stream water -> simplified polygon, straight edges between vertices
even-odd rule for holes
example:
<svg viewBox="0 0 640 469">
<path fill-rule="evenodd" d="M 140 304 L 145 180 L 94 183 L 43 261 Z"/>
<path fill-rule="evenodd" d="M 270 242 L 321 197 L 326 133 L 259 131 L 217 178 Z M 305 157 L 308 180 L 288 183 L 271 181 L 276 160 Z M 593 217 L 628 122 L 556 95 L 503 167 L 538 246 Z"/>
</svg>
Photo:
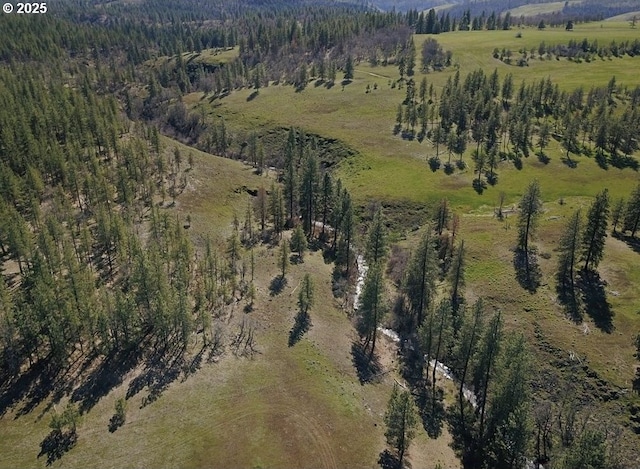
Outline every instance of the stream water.
<svg viewBox="0 0 640 469">
<path fill-rule="evenodd" d="M 357 264 L 358 274 L 353 302 L 355 311 L 360 307 L 360 298 L 364 286 L 364 282 L 369 268 L 366 261 L 362 255 L 357 255 Z M 431 360 L 429 363 L 431 367 L 435 366 L 438 373 L 446 379 L 450 380 L 459 385 L 448 366 L 442 362 Z M 400 341 L 399 335 L 393 330 L 379 326 L 378 331 L 392 342 L 398 345 Z M 471 405 L 475 408 L 477 404 L 475 393 L 469 388 L 465 386 L 463 389 L 463 395 Z"/>
<path fill-rule="evenodd" d="M 361 304 L 359 303 L 368 269 L 366 261 L 362 255 L 357 255 L 357 266 L 358 274 L 353 302 L 355 311 Z M 438 373 L 444 378 L 453 381 L 457 386 L 459 383 L 452 373 L 450 368 L 446 364 L 434 360 L 430 360 L 430 367 L 435 366 Z M 379 326 L 378 331 L 396 345 L 400 344 L 400 337 L 394 330 Z M 463 388 L 463 395 L 472 406 L 476 409 L 477 403 L 475 393 L 465 385 Z M 526 459 L 525 466 L 526 469 L 544 469 L 544 467 L 535 463 L 530 459 Z"/>
</svg>

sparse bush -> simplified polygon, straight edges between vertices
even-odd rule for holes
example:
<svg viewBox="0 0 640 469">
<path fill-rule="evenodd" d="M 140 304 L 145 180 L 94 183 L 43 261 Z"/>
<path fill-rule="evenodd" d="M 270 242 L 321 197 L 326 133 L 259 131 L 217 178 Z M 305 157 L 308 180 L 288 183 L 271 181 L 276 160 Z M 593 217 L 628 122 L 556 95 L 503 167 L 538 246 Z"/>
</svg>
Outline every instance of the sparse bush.
<svg viewBox="0 0 640 469">
<path fill-rule="evenodd" d="M 126 418 L 126 410 L 127 404 L 125 398 L 118 398 L 115 403 L 115 412 L 110 420 L 109 427 L 109 431 L 113 432 L 123 425 L 124 425 Z"/>
</svg>

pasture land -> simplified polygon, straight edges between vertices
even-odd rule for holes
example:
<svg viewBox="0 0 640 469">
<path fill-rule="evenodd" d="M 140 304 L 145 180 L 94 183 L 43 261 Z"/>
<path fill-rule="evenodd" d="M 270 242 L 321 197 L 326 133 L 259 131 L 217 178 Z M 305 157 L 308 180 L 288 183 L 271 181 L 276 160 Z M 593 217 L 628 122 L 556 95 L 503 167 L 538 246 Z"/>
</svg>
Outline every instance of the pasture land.
<svg viewBox="0 0 640 469">
<path fill-rule="evenodd" d="M 524 158 L 522 170 L 507 161 L 498 167 L 498 183 L 477 194 L 472 187 L 473 169 L 468 168 L 448 176 L 441 170 L 432 173 L 426 160 L 437 153 L 430 141 L 404 140 L 392 132 L 398 105 L 403 101 L 406 91 L 391 85 L 399 78 L 397 67 L 372 66 L 363 62 L 356 66 L 354 81 L 329 88 L 316 81 L 297 93 L 290 85 L 261 88 L 257 96 L 250 97 L 252 90 L 237 91 L 219 101 L 194 93 L 186 101 L 211 119 L 224 118 L 231 131 L 264 133 L 270 129 L 294 126 L 326 138 L 336 139 L 356 153 L 338 164 L 337 172 L 362 210 L 375 200 L 382 203 L 401 244 L 411 249 L 419 233 L 412 230 L 424 225 L 434 204 L 447 197 L 454 211 L 462 215 L 461 235 L 468 250 L 467 294 L 470 301 L 482 295 L 492 308 L 504 311 L 508 330 L 526 333 L 540 373 L 534 379 L 541 390 L 548 389 L 557 378 L 577 384 L 577 399 L 597 400 L 600 411 L 628 426 L 627 404 L 635 399 L 630 389 L 636 363 L 632 343 L 640 328 L 640 257 L 633 247 L 609 235 L 600 274 L 604 282 L 604 305 L 611 314 L 612 331 L 598 329 L 598 319 L 585 314 L 580 324 L 568 319 L 557 299 L 555 273 L 557 261 L 556 249 L 565 222 L 572 211 L 580 207 L 584 216 L 595 194 L 608 187 L 612 201 L 627 196 L 640 181 L 639 173 L 631 169 L 601 169 L 592 157 L 578 156 L 574 168 L 563 163 L 560 143 L 554 139 L 546 152 L 552 159 L 545 165 L 534 155 Z M 515 85 L 548 77 L 564 91 L 606 85 L 614 75 L 619 86 L 636 87 L 640 57 L 612 58 L 579 63 L 564 60 L 531 58 L 528 67 L 509 66 L 491 56 L 494 48 L 532 51 L 543 41 L 552 45 L 586 38 L 604 44 L 640 38 L 640 31 L 618 21 L 576 25 L 573 31 L 558 28 L 446 33 L 435 37 L 444 48 L 453 51 L 454 66 L 444 71 L 425 75 L 438 94 L 449 77 L 459 70 L 462 77 L 479 67 L 490 73 L 496 68 L 502 79 L 511 72 Z M 512 211 L 503 222 L 493 215 L 501 191 L 505 193 L 505 207 L 515 209 L 525 187 L 534 178 L 539 180 L 546 207 L 535 242 L 543 281 L 535 293 L 526 292 L 515 279 L 513 260 L 516 241 L 516 211 Z M 632 454 L 638 438 L 628 432 L 622 444 Z M 418 51 L 426 36 L 415 36 Z M 447 161 L 446 149 L 439 148 L 441 160 Z M 470 148 L 463 157 L 470 166 Z M 422 73 L 414 77 L 419 84 Z"/>
<path fill-rule="evenodd" d="M 252 90 L 237 91 L 221 100 L 212 101 L 200 93 L 192 94 L 184 100 L 206 114 L 208 118 L 223 117 L 232 130 L 262 133 L 272 128 L 296 126 L 327 138 L 337 139 L 358 153 L 356 157 L 345 159 L 337 170 L 358 203 L 379 199 L 388 204 L 428 205 L 445 196 L 462 211 L 494 204 L 500 191 L 505 192 L 509 202 L 515 202 L 528 182 L 536 177 L 540 180 L 545 198 L 551 200 L 573 195 L 593 195 L 608 186 L 614 198 L 627 194 L 638 180 L 638 174 L 630 169 L 600 169 L 592 158 L 579 157 L 577 168 L 569 168 L 560 161 L 560 145 L 553 140 L 549 152 L 552 161 L 545 166 L 533 156 L 525 159 L 523 170 L 516 170 L 511 163 L 505 163 L 499 169 L 498 184 L 479 196 L 472 188 L 473 171 L 469 169 L 446 177 L 441 170 L 433 174 L 425 161 L 436 154 L 436 148 L 427 140 L 422 142 L 405 140 L 392 134 L 397 108 L 404 98 L 405 90 L 390 85 L 399 78 L 397 67 L 371 66 L 363 62 L 356 66 L 355 80 L 345 86 L 337 83 L 331 89 L 317 82 L 312 82 L 303 90 L 297 93 L 291 86 L 272 86 L 261 89 L 256 97 L 250 98 Z M 527 49 L 536 48 L 542 40 L 550 44 L 585 38 L 606 42 L 640 38 L 640 30 L 632 30 L 627 23 L 608 23 L 578 24 L 573 32 L 552 28 L 542 31 L 533 28 L 523 29 L 521 38 L 516 38 L 516 30 L 504 31 L 453 32 L 435 36 L 445 49 L 452 50 L 454 66 L 442 72 L 425 74 L 427 81 L 439 93 L 446 80 L 459 70 L 462 77 L 479 67 L 489 74 L 496 68 L 502 79 L 511 72 L 516 88 L 522 80 L 529 82 L 549 77 L 565 91 L 581 86 L 587 91 L 591 86 L 605 86 L 614 75 L 619 86 L 635 87 L 640 57 L 628 57 L 577 63 L 566 60 L 531 60 L 528 67 L 509 66 L 491 56 L 494 48 Z M 447 160 L 446 149 L 441 144 L 439 151 L 441 159 Z M 415 36 L 418 49 L 426 36 Z M 414 78 L 419 83 L 423 75 L 418 72 Z M 470 165 L 470 147 L 465 158 Z M 373 90 L 366 94 L 367 85 Z"/>
</svg>

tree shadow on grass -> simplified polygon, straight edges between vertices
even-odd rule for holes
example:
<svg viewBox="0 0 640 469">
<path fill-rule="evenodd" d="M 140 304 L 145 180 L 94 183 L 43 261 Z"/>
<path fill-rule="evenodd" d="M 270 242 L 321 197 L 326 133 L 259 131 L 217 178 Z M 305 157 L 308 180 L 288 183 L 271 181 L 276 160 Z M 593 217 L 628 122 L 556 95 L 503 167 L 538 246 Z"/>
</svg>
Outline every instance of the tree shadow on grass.
<svg viewBox="0 0 640 469">
<path fill-rule="evenodd" d="M 352 343 L 351 351 L 352 357 L 352 362 L 356 370 L 359 380 L 361 384 L 376 382 L 380 379 L 382 372 L 382 366 L 377 355 L 375 353 L 371 358 L 370 354 L 358 340 L 357 340 Z"/>
<path fill-rule="evenodd" d="M 564 278 L 559 275 L 558 274 L 556 291 L 558 296 L 558 300 L 562 305 L 568 318 L 579 325 L 583 320 L 583 314 L 580 305 L 580 300 L 577 289 L 575 284 L 572 286 L 570 279 Z"/>
<path fill-rule="evenodd" d="M 288 345 L 290 348 L 300 341 L 303 335 L 310 329 L 311 325 L 311 320 L 309 314 L 305 311 L 298 311 L 295 318 L 295 322 L 293 328 L 289 331 Z"/>
<path fill-rule="evenodd" d="M 132 380 L 127 390 L 126 399 L 128 399 L 140 392 L 146 387 L 149 394 L 142 399 L 142 408 L 158 399 L 171 383 L 177 380 L 184 368 L 185 361 L 184 354 L 184 350 L 174 342 L 158 348 L 158 352 L 154 354 L 146 361 L 142 373 Z"/>
<path fill-rule="evenodd" d="M 628 245 L 632 250 L 639 254 L 640 254 L 640 238 L 633 237 L 624 234 L 617 231 L 611 235 L 617 239 L 622 241 Z"/>
<path fill-rule="evenodd" d="M 513 163 L 515 168 L 520 171 L 523 167 L 523 162 L 521 157 L 519 156 L 514 156 L 513 159 Z"/>
<path fill-rule="evenodd" d="M 609 164 L 608 160 L 605 154 L 600 152 L 598 152 L 595 157 L 595 160 L 598 165 L 601 169 L 608 170 Z"/>
<path fill-rule="evenodd" d="M 48 397 L 53 390 L 56 380 L 59 374 L 59 370 L 55 367 L 51 367 L 47 359 L 43 359 L 38 361 L 23 373 L 11 372 L 4 368 L 0 368 L 0 417 L 4 415 L 7 410 L 22 403 L 22 407 L 17 413 L 16 417 L 27 414 Z"/>
<path fill-rule="evenodd" d="M 201 368 L 207 346 L 203 346 L 197 354 L 191 358 L 190 362 L 185 362 L 183 369 L 183 375 L 182 382 L 186 381 L 189 377 L 197 373 L 197 371 Z"/>
<path fill-rule="evenodd" d="M 437 157 L 434 156 L 428 159 L 428 164 L 432 172 L 435 172 L 440 169 L 441 165 L 441 160 Z"/>
<path fill-rule="evenodd" d="M 109 354 L 103 361 L 72 394 L 71 399 L 74 402 L 81 402 L 79 409 L 81 413 L 85 413 L 92 409 L 99 401 L 103 397 L 107 395 L 113 388 L 121 384 L 125 375 L 131 370 L 136 367 L 140 360 L 143 348 L 137 344 L 132 346 L 125 350 Z"/>
<path fill-rule="evenodd" d="M 125 421 L 124 416 L 118 414 L 114 414 L 109 421 L 108 430 L 110 433 L 114 433 L 117 429 L 124 425 Z"/>
<path fill-rule="evenodd" d="M 630 168 L 637 172 L 640 168 L 640 164 L 637 159 L 631 156 L 623 155 L 616 154 L 611 156 L 609 162 L 610 160 L 611 165 L 619 169 Z"/>
<path fill-rule="evenodd" d="M 542 152 L 538 152 L 537 155 L 540 162 L 546 165 L 547 164 L 550 162 L 550 158 L 546 153 Z"/>
<path fill-rule="evenodd" d="M 448 162 L 444 164 L 444 171 L 446 175 L 450 175 L 454 173 L 455 169 L 455 168 L 454 164 Z"/>
<path fill-rule="evenodd" d="M 38 458 L 45 455 L 47 456 L 47 466 L 50 466 L 54 462 L 59 459 L 67 452 L 73 448 L 77 442 L 77 433 L 74 431 L 67 431 L 63 432 L 58 430 L 52 430 L 44 439 L 40 444 L 41 449 Z"/>
<path fill-rule="evenodd" d="M 385 450 L 380 453 L 378 461 L 379 466 L 383 469 L 400 469 L 400 463 L 399 458 L 388 450 Z"/>
<path fill-rule="evenodd" d="M 481 180 L 475 179 L 474 178 L 472 185 L 475 191 L 480 195 L 483 193 L 487 186 L 485 182 Z"/>
<path fill-rule="evenodd" d="M 276 296 L 282 292 L 284 288 L 287 284 L 287 278 L 279 275 L 274 277 L 271 282 L 269 288 L 270 296 Z"/>
<path fill-rule="evenodd" d="M 429 387 L 422 387 L 414 390 L 413 393 L 425 431 L 431 438 L 436 439 L 441 435 L 446 414 L 444 403 L 444 392 L 437 386 L 435 400 L 432 394 L 432 389 Z"/>
<path fill-rule="evenodd" d="M 592 318 L 596 326 L 604 332 L 609 333 L 613 332 L 613 312 L 607 300 L 606 295 L 605 284 L 597 271 L 589 270 L 582 270 L 578 277 L 578 286 L 581 291 L 586 313 Z"/>
<path fill-rule="evenodd" d="M 534 250 L 530 250 L 527 252 L 521 249 L 516 249 L 514 253 L 513 265 L 516 272 L 516 278 L 518 282 L 523 288 L 531 293 L 535 293 L 540 285 L 542 277 L 542 273 L 537 260 L 537 255 Z"/>
<path fill-rule="evenodd" d="M 561 157 L 561 162 L 567 166 L 568 167 L 573 169 L 577 168 L 578 164 L 578 161 L 565 156 L 563 157 Z"/>
</svg>

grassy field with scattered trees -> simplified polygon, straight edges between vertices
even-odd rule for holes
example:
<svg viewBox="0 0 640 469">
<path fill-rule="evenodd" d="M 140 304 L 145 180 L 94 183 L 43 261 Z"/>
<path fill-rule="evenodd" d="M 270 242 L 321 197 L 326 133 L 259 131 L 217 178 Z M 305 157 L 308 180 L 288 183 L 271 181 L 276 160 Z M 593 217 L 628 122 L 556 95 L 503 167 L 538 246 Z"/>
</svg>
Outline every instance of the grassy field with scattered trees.
<svg viewBox="0 0 640 469">
<path fill-rule="evenodd" d="M 638 467 L 640 422 L 640 90 L 636 78 L 640 57 L 640 31 L 631 20 L 589 22 L 595 5 L 567 3 L 557 19 L 531 5 L 481 14 L 461 8 L 385 13 L 350 3 L 234 0 L 189 2 L 70 3 L 66 10 L 38 16 L 3 15 L 0 24 L 8 39 L 0 47 L 0 359 L 0 467 L 369 467 L 615 469 Z"/>
</svg>

